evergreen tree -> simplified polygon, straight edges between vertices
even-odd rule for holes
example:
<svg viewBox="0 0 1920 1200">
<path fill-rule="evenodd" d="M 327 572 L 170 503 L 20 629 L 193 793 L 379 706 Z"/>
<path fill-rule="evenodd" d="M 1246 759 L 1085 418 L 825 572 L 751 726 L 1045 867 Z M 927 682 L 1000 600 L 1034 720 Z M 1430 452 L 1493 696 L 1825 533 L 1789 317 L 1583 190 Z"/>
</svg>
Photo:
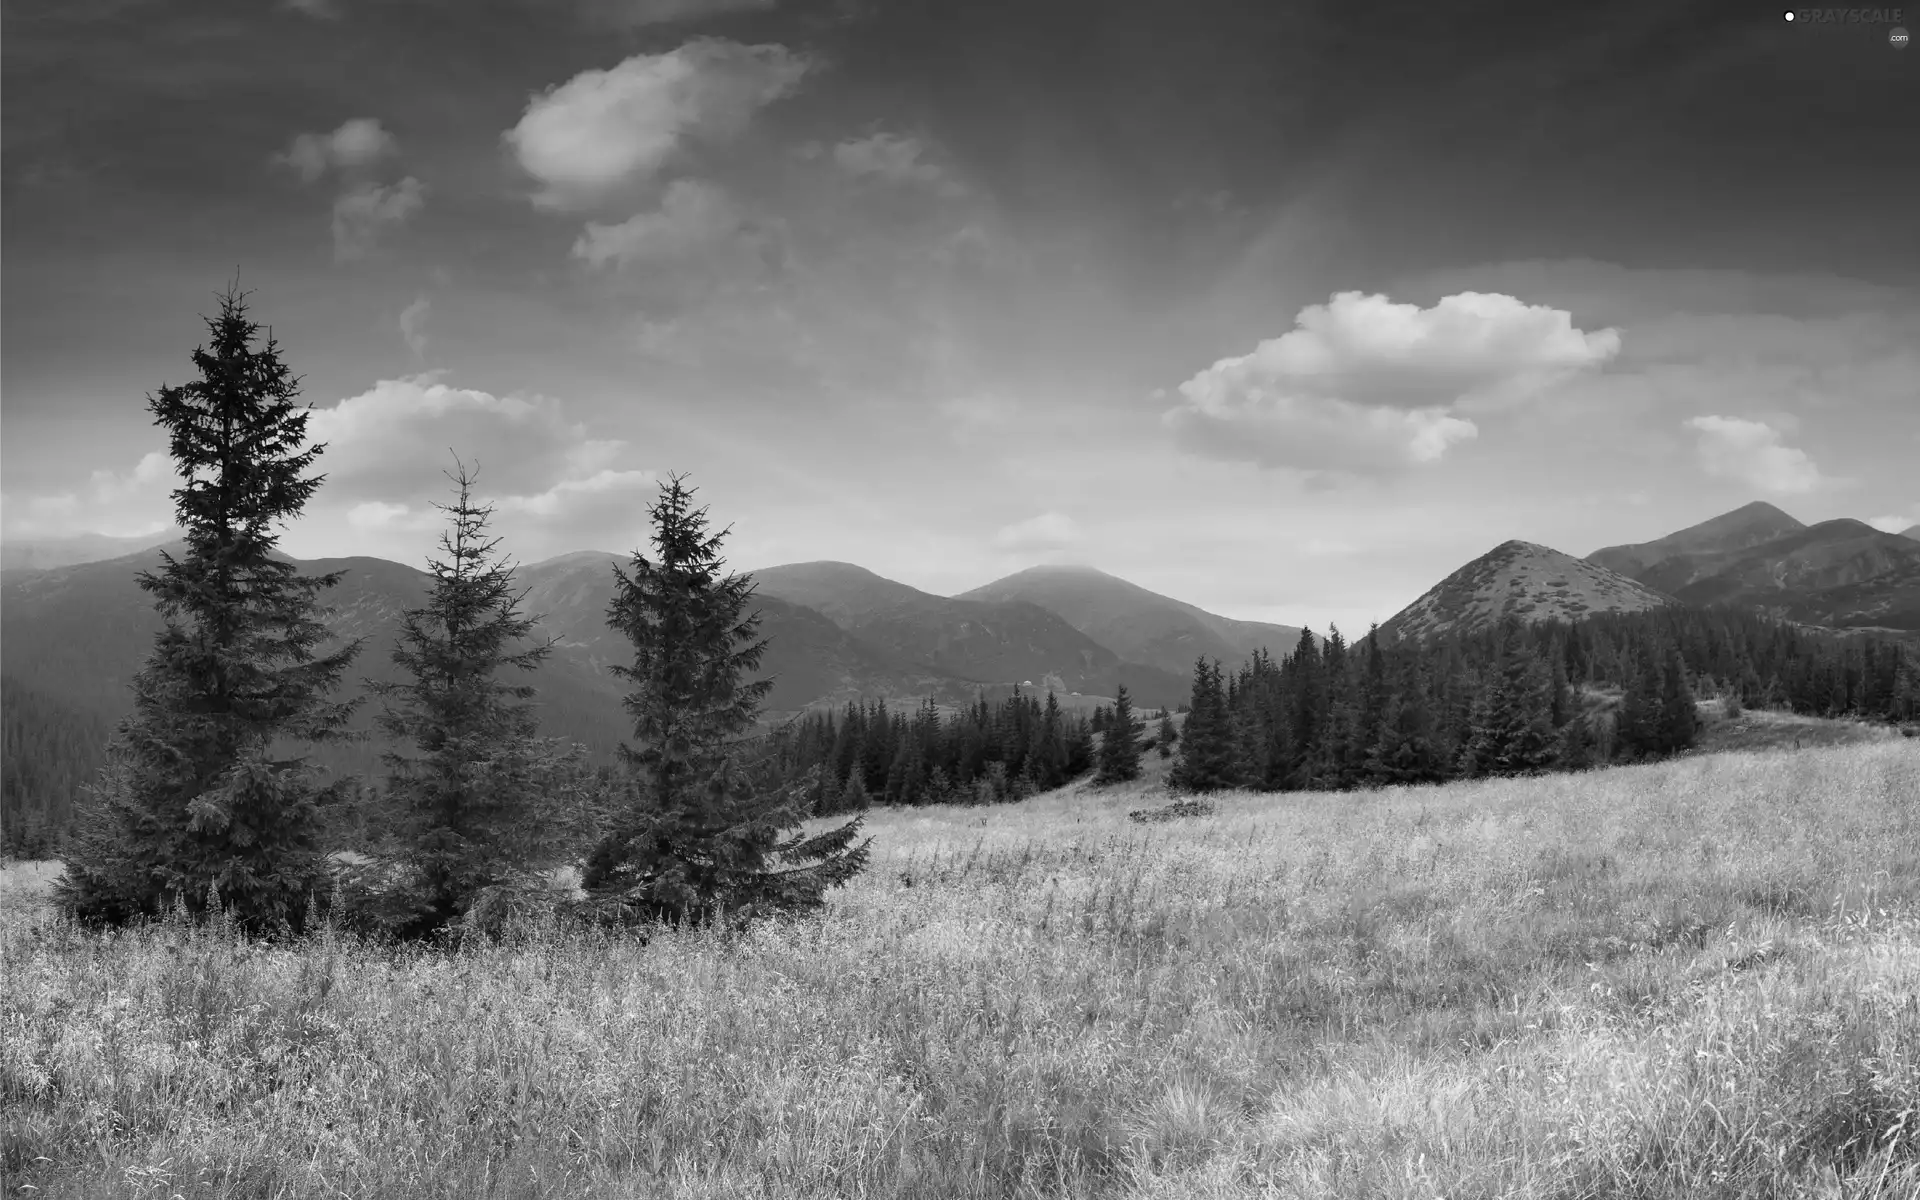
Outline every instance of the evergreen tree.
<svg viewBox="0 0 1920 1200">
<path fill-rule="evenodd" d="M 1512 775 L 1539 770 L 1550 764 L 1558 754 L 1551 718 L 1551 682 L 1518 630 L 1509 630 L 1498 676 L 1492 680 L 1477 710 L 1474 729 L 1468 751 L 1473 774 Z"/>
<path fill-rule="evenodd" d="M 1679 649 L 1675 648 L 1670 653 L 1662 681 L 1659 705 L 1657 746 L 1660 753 L 1670 755 L 1691 748 L 1697 740 L 1698 718 L 1695 702 L 1688 681 L 1686 664 Z"/>
<path fill-rule="evenodd" d="M 633 663 L 613 669 L 634 687 L 624 700 L 640 747 L 620 746 L 621 757 L 637 780 L 633 804 L 617 817 L 588 860 L 582 882 L 596 915 L 621 921 L 660 919 L 705 923 L 725 911 L 738 922 L 771 911 L 818 907 L 827 888 L 845 882 L 865 866 L 868 843 L 853 844 L 861 818 L 812 837 L 795 831 L 807 816 L 792 786 L 778 786 L 747 757 L 747 737 L 772 681 L 744 682 L 741 676 L 757 668 L 768 643 L 757 639 L 759 615 L 745 612 L 753 591 L 750 579 L 720 574 L 725 531 L 708 535 L 707 510 L 691 508 L 692 492 L 677 475 L 664 484 L 650 511 L 657 562 L 633 552 L 630 576 L 615 566 L 616 594 L 608 612 L 609 626 L 625 635 L 634 648 Z"/>
<path fill-rule="evenodd" d="M 91 790 L 55 901 L 64 912 L 87 922 L 116 924 L 164 910 L 176 896 L 191 913 L 204 914 L 211 894 L 250 933 L 299 930 L 314 895 L 324 887 L 323 834 L 326 811 L 341 795 L 341 784 L 322 785 L 304 755 L 288 756 L 288 744 L 343 741 L 353 705 L 329 700 L 359 648 L 356 642 L 324 655 L 315 652 L 328 635 L 319 598 L 343 573 L 306 578 L 275 552 L 280 528 L 299 514 L 325 477 L 307 474 L 325 446 L 303 449 L 309 412 L 274 340 L 247 316 L 245 296 L 230 288 L 193 359 L 201 377 L 180 387 L 163 386 L 148 402 L 156 424 L 165 428 L 181 486 L 171 493 L 187 547 L 180 560 L 162 551 L 163 570 L 138 576 L 165 622 L 147 662 L 132 680 L 134 711 L 119 726 L 100 785 Z"/>
<path fill-rule="evenodd" d="M 1158 754 L 1163 758 L 1171 757 L 1174 746 L 1178 740 L 1178 731 L 1172 719 L 1172 714 L 1170 710 L 1163 708 L 1160 715 L 1157 733 Z"/>
<path fill-rule="evenodd" d="M 1240 778 L 1240 764 L 1226 705 L 1219 664 L 1202 659 L 1197 662 L 1190 701 L 1190 710 L 1175 762 L 1168 778 L 1169 787 L 1182 791 L 1203 792 L 1238 786 Z"/>
<path fill-rule="evenodd" d="M 1096 782 L 1109 783 L 1130 781 L 1140 777 L 1139 748 L 1137 741 L 1138 728 L 1132 713 L 1131 699 L 1125 684 L 1118 686 L 1114 707 L 1107 721 L 1099 754 L 1099 766 Z"/>
<path fill-rule="evenodd" d="M 865 786 L 863 775 L 857 768 L 849 772 L 839 796 L 839 810 L 860 813 L 864 812 L 871 806 L 871 797 Z"/>
<path fill-rule="evenodd" d="M 441 543 L 446 557 L 429 563 L 434 585 L 423 607 L 406 612 L 392 661 L 405 672 L 405 681 L 368 681 L 368 688 L 384 702 L 378 726 L 388 736 L 417 749 L 418 755 L 388 752 L 387 805 L 395 826 L 383 863 L 398 864 L 400 885 L 377 891 L 348 890 L 375 926 L 400 937 L 420 937 L 462 921 L 487 894 L 507 894 L 530 883 L 537 873 L 562 863 L 582 833 L 580 808 L 563 804 L 580 793 L 570 785 L 584 776 L 583 749 L 539 738 L 533 687 L 503 680 L 503 671 L 532 671 L 551 653 L 552 640 L 512 650 L 532 633 L 537 621 L 520 613 L 511 566 L 495 556 L 500 541 L 485 534 L 493 510 L 471 498 L 473 474 L 457 463 L 455 503 L 437 506 L 451 518 Z"/>
<path fill-rule="evenodd" d="M 1616 742 L 1618 749 L 1631 759 L 1660 754 L 1659 715 L 1661 688 L 1661 673 L 1649 649 L 1643 646 L 1626 686 L 1625 694 L 1616 724 Z"/>
</svg>

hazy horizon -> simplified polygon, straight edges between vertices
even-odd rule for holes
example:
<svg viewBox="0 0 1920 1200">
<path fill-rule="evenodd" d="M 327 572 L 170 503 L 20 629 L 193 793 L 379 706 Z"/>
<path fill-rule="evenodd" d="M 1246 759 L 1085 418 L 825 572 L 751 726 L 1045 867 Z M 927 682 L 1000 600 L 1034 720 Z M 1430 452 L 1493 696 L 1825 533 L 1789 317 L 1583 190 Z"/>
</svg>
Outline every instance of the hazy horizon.
<svg viewBox="0 0 1920 1200">
<path fill-rule="evenodd" d="M 1653 539 L 1762 498 L 1807 523 L 1854 516 L 1893 533 L 1920 521 L 1920 261 L 1897 214 L 1920 209 L 1908 113 L 1920 97 L 1920 57 L 1888 47 L 1885 30 L 1647 4 L 1550 12 L 1519 5 L 974 4 L 881 0 L 286 0 L 276 5 L 213 0 L 182 13 L 154 0 L 21 0 L 4 14 L 0 239 L 5 245 L 1 536 L 13 540 L 164 528 L 171 469 L 144 397 L 186 377 L 215 295 L 236 274 L 303 384 L 329 481 L 282 544 L 296 558 L 366 554 L 416 565 L 438 540 L 449 448 L 476 462 L 506 548 L 520 562 L 640 545 L 656 480 L 685 471 L 743 568 L 840 560 L 945 596 L 1039 563 L 1075 561 L 1234 619 L 1363 631 L 1503 540 L 1538 542 L 1574 555 Z"/>
</svg>

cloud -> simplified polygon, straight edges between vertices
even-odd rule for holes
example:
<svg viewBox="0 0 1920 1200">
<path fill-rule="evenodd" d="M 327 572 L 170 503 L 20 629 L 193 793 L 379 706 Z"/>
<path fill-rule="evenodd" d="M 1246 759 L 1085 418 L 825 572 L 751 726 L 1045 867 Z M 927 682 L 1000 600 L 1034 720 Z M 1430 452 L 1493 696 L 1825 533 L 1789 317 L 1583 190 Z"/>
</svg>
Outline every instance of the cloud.
<svg viewBox="0 0 1920 1200">
<path fill-rule="evenodd" d="M 959 194 L 965 190 L 939 166 L 921 159 L 927 148 L 915 138 L 882 132 L 877 132 L 865 138 L 845 140 L 833 147 L 832 158 L 841 169 L 857 177 L 871 178 L 898 185 L 928 186 L 945 194 Z"/>
<path fill-rule="evenodd" d="M 169 525 L 172 512 L 171 492 L 180 484 L 170 455 L 156 451 L 145 454 L 130 471 L 94 470 L 84 488 L 58 493 L 6 498 L 1 523 L 8 538 L 70 535 L 85 532 L 130 536 L 151 532 Z M 155 520 L 156 512 L 165 512 L 166 518 Z"/>
<path fill-rule="evenodd" d="M 401 312 L 398 323 L 401 334 L 416 359 L 423 357 L 427 339 L 423 328 L 432 308 L 428 298 L 422 293 Z"/>
<path fill-rule="evenodd" d="M 1071 517 L 1056 511 L 1049 511 L 1034 517 L 1005 526 L 994 535 L 993 544 L 996 549 L 1012 552 L 1042 552 L 1062 550 L 1081 544 L 1084 540 L 1083 531 Z"/>
<path fill-rule="evenodd" d="M 1299 311 L 1294 330 L 1260 343 L 1250 354 L 1222 359 L 1180 385 L 1181 402 L 1162 417 L 1183 448 L 1207 458 L 1318 472 L 1382 473 L 1439 461 L 1451 447 L 1479 435 L 1469 416 L 1508 409 L 1613 357 L 1621 347 L 1618 330 L 1586 333 L 1574 327 L 1568 313 L 1497 294 L 1465 292 L 1444 297 L 1429 308 L 1393 302 L 1383 295 L 1350 291 Z"/>
<path fill-rule="evenodd" d="M 315 182 L 330 169 L 358 169 L 367 167 L 398 152 L 397 140 L 383 128 L 377 118 L 353 118 L 328 134 L 303 133 L 295 137 L 288 148 L 273 157 L 273 163 L 290 167 L 307 183 Z"/>
<path fill-rule="evenodd" d="M 1714 478 L 1739 482 L 1761 491 L 1776 494 L 1805 494 L 1826 483 L 1817 467 L 1804 451 L 1781 444 L 1781 431 L 1766 422 L 1714 415 L 1689 418 L 1683 425 L 1698 432 L 1697 454 L 1701 467 Z"/>
<path fill-rule="evenodd" d="M 697 39 L 665 53 L 636 55 L 608 70 L 590 70 L 531 98 L 519 122 L 502 136 L 524 170 L 543 185 L 534 202 L 544 208 L 567 209 L 591 206 L 621 186 L 657 174 L 690 140 L 723 141 L 742 133 L 756 110 L 794 91 L 809 68 L 806 60 L 779 44 L 747 45 L 720 39 Z"/>
<path fill-rule="evenodd" d="M 336 261 L 348 261 L 365 257 L 373 248 L 385 228 L 403 223 L 425 205 L 425 186 L 416 178 L 409 176 L 390 186 L 367 182 L 356 186 L 338 197 L 333 206 L 332 229 Z"/>
<path fill-rule="evenodd" d="M 582 15 L 591 23 L 602 27 L 631 30 L 667 23 L 699 21 L 739 13 L 766 11 L 775 8 L 778 0 L 581 0 L 579 7 Z"/>
<path fill-rule="evenodd" d="M 724 241 L 742 227 L 743 211 L 721 187 L 696 180 L 677 180 L 669 186 L 657 211 L 640 213 L 615 226 L 588 221 L 571 254 L 599 268 L 613 262 L 621 266 L 637 261 L 681 259 Z"/>
<path fill-rule="evenodd" d="M 1260 343 L 1250 355 L 1219 361 L 1211 370 L 1248 386 L 1263 386 L 1361 404 L 1414 409 L 1456 404 L 1470 412 L 1506 407 L 1581 371 L 1599 366 L 1618 353 L 1622 339 L 1614 328 L 1587 333 L 1575 328 L 1567 311 L 1527 304 L 1509 295 L 1466 291 L 1445 297 L 1430 307 L 1392 302 L 1387 296 L 1350 291 L 1299 311 L 1295 330 Z"/>
<path fill-rule="evenodd" d="M 1182 448 L 1206 458 L 1317 473 L 1382 474 L 1436 462 L 1454 445 L 1478 437 L 1477 425 L 1437 407 L 1411 410 L 1361 405 L 1338 399 L 1251 390 L 1221 383 L 1202 374 L 1181 387 L 1186 402 L 1164 414 L 1163 421 Z"/>
<path fill-rule="evenodd" d="M 401 312 L 398 323 L 400 332 L 416 361 L 424 356 L 426 341 L 424 325 L 430 311 L 430 303 L 426 295 L 420 295 Z"/>
<path fill-rule="evenodd" d="M 1920 503 L 1916 503 L 1903 515 L 1886 515 L 1869 518 L 1866 523 L 1884 532 L 1898 534 L 1904 533 L 1907 529 L 1920 526 Z"/>
</svg>

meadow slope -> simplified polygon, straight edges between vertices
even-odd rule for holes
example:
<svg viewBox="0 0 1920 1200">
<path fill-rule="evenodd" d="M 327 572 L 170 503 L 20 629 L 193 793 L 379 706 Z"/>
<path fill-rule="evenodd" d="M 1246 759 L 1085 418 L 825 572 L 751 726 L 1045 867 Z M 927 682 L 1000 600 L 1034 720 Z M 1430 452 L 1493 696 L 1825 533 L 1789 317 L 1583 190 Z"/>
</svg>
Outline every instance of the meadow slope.
<svg viewBox="0 0 1920 1200">
<path fill-rule="evenodd" d="M 1920 744 L 1897 740 L 1806 751 L 1729 753 L 1580 775 L 1350 794 L 1219 795 L 1212 816 L 1138 825 L 1125 813 L 1165 802 L 1156 785 L 1069 788 L 1017 806 L 874 812 L 874 865 L 819 918 L 734 943 L 670 933 L 645 946 L 545 933 L 529 944 L 442 955 L 384 953 L 331 934 L 292 950 L 244 946 L 213 931 L 161 927 L 102 937 L 65 929 L 26 902 L 46 877 L 16 870 L 1 942 L 0 1088 L 6 1173 L 41 1197 L 1025 1196 L 1202 1197 L 1912 1197 L 1920 1184 Z"/>
</svg>

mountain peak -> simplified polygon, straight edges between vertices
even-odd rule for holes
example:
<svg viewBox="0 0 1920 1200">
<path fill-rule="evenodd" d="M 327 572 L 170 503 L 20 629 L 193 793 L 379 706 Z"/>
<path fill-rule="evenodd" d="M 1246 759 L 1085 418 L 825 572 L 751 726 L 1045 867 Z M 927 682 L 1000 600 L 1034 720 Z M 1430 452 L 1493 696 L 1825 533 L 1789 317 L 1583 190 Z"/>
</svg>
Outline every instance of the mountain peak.
<svg viewBox="0 0 1920 1200">
<path fill-rule="evenodd" d="M 1670 606 L 1672 599 L 1614 571 L 1543 545 L 1510 539 L 1460 568 L 1380 627 L 1381 636 L 1416 639 L 1483 630 L 1511 614 L 1531 623 L 1549 620 L 1573 621 L 1596 612 L 1632 612 Z"/>
</svg>

